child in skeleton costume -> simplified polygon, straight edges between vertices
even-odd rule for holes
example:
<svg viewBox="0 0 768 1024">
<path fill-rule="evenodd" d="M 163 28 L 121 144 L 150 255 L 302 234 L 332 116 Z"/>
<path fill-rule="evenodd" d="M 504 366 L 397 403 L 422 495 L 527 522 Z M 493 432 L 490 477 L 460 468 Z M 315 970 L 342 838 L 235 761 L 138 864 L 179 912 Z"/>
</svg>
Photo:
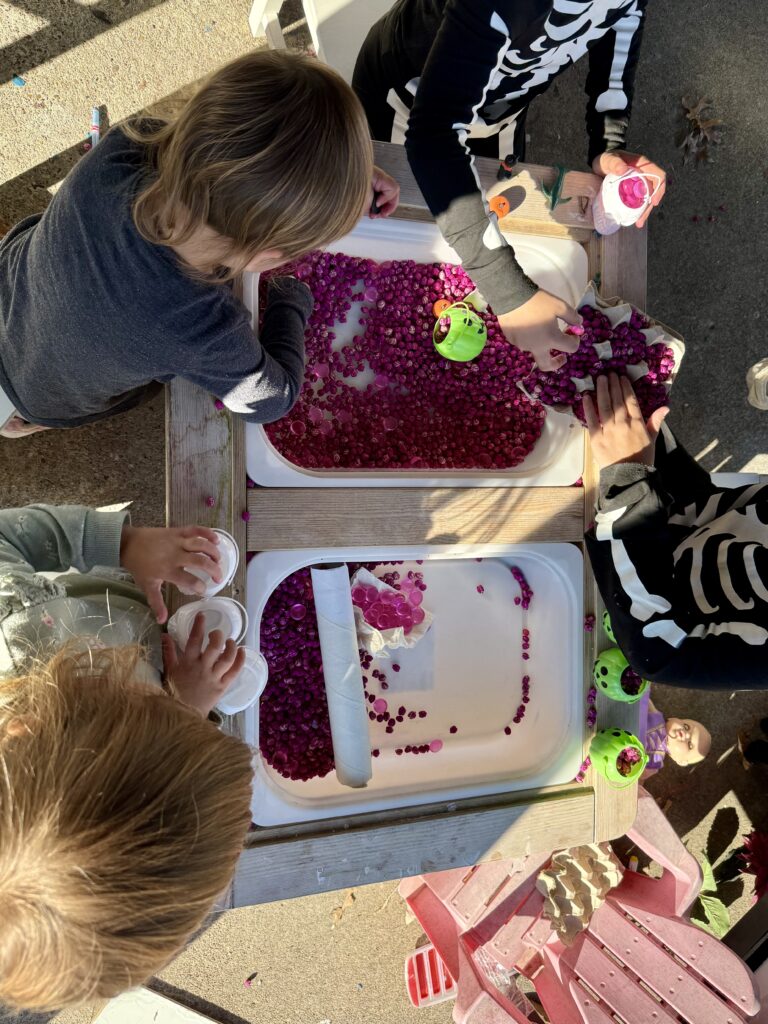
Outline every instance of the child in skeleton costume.
<svg viewBox="0 0 768 1024">
<path fill-rule="evenodd" d="M 596 174 L 624 173 L 631 164 L 660 177 L 662 184 L 653 205 L 663 197 L 664 172 L 644 157 L 623 152 L 647 0 L 397 0 L 391 10 L 372 27 L 358 57 L 352 84 L 365 108 L 374 139 L 405 143 L 410 165 L 433 215 L 486 300 L 491 304 L 509 340 L 533 353 L 541 369 L 554 369 L 565 357 L 551 355 L 550 350 L 574 351 L 578 344 L 560 331 L 556 318 L 579 324 L 579 314 L 560 299 L 538 289 L 517 263 L 513 249 L 504 240 L 480 190 L 474 156 L 501 158 L 503 172 L 524 156 L 526 110 L 532 99 L 544 92 L 559 73 L 588 53 L 587 102 L 588 159 Z"/>
<path fill-rule="evenodd" d="M 768 484 L 753 484 L 735 488 L 719 488 L 661 422 L 667 410 L 658 410 L 645 425 L 629 381 L 611 375 L 597 380 L 596 401 L 585 397 L 584 408 L 595 457 L 601 467 L 599 504 L 594 527 L 585 536 L 595 577 L 608 611 L 616 641 L 634 669 L 647 679 L 685 687 L 734 690 L 768 688 Z"/>
</svg>

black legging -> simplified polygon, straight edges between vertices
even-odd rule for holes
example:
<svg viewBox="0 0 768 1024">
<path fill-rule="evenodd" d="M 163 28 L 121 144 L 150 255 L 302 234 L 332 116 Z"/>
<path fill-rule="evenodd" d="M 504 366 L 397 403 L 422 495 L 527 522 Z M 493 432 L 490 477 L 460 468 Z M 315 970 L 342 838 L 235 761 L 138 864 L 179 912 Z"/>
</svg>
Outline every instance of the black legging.
<svg viewBox="0 0 768 1024">
<path fill-rule="evenodd" d="M 382 51 L 380 43 L 383 17 L 371 27 L 362 45 L 356 61 L 352 79 L 352 87 L 362 104 L 366 114 L 372 138 L 378 141 L 391 142 L 394 117 L 394 110 L 387 101 L 390 90 L 403 85 L 403 73 L 398 71 Z M 500 154 L 497 134 L 486 138 L 468 140 L 468 146 L 473 155 L 497 160 L 512 157 L 512 162 L 525 160 L 525 131 L 526 109 L 518 116 L 513 154 Z"/>
</svg>

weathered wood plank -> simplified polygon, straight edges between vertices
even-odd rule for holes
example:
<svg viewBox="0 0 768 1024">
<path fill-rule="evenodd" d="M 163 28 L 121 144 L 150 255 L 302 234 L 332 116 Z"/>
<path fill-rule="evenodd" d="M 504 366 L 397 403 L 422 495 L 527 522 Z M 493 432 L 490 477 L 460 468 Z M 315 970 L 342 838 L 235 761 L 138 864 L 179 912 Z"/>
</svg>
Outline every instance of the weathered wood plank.
<svg viewBox="0 0 768 1024">
<path fill-rule="evenodd" d="M 648 230 L 647 226 L 640 229 L 633 227 L 623 228 L 612 235 L 601 237 L 599 241 L 601 250 L 600 265 L 601 272 L 600 289 L 601 294 L 606 297 L 617 296 L 646 312 L 647 292 L 647 246 Z"/>
<path fill-rule="evenodd" d="M 399 812 L 399 818 L 381 815 L 375 824 L 369 824 L 367 815 L 344 818 L 332 823 L 316 823 L 317 832 L 290 837 L 290 828 L 258 830 L 249 836 L 248 847 L 240 857 L 233 885 L 232 906 L 243 906 L 454 868 L 592 841 L 594 821 L 593 794 L 586 788 L 550 796 L 523 794 L 508 796 L 505 804 L 490 798 L 474 810 L 462 810 L 462 804 L 449 805 L 437 814 L 430 806 Z"/>
<path fill-rule="evenodd" d="M 241 420 L 215 408 L 213 397 L 182 378 L 177 378 L 166 388 L 166 521 L 169 526 L 195 524 L 225 529 L 233 535 L 241 550 L 245 551 L 246 531 L 242 514 L 245 509 L 246 485 L 244 428 Z M 245 593 L 245 567 L 243 559 L 231 587 L 222 592 L 242 600 Z M 171 587 L 170 600 L 175 608 L 187 600 Z M 214 500 L 213 507 L 207 504 L 209 497 Z"/>
<path fill-rule="evenodd" d="M 593 788 L 595 801 L 594 842 L 613 839 L 624 834 L 633 825 L 637 811 L 637 784 L 621 789 L 614 788 L 599 772 L 589 769 L 585 784 Z M 594 662 L 599 652 L 612 645 L 602 629 L 602 616 L 605 609 L 589 565 L 589 560 L 585 550 L 585 612 L 592 611 L 596 618 L 593 634 L 585 634 L 585 689 L 591 686 Z M 587 737 L 585 756 L 595 731 L 602 728 L 621 727 L 636 735 L 639 725 L 639 711 L 637 705 L 629 705 L 609 699 L 599 690 L 596 703 L 597 713 L 597 724 Z M 585 531 L 594 520 L 600 471 L 591 455 L 588 440 L 585 433 L 584 511 Z"/>
<path fill-rule="evenodd" d="M 420 489 L 380 488 L 362 489 L 256 488 L 248 492 L 249 521 L 247 535 L 247 550 L 262 550 L 304 547 L 365 544 L 474 543 L 521 543 L 525 541 L 580 541 L 583 527 L 583 495 L 579 488 L 556 487 L 548 488 L 506 488 Z"/>
</svg>

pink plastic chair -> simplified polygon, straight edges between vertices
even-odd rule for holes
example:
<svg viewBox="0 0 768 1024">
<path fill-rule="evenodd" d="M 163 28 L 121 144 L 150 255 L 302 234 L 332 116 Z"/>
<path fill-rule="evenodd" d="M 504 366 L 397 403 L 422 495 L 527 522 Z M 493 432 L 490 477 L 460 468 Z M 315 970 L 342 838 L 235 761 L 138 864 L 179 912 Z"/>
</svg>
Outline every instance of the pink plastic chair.
<svg viewBox="0 0 768 1024">
<path fill-rule="evenodd" d="M 665 869 L 660 880 L 628 871 L 570 948 L 563 946 L 542 914 L 543 899 L 534 886 L 537 874 L 549 861 L 549 856 L 495 862 L 468 869 L 419 876 L 402 882 L 399 889 L 456 982 L 457 995 L 453 1016 L 457 1024 L 526 1024 L 528 1018 L 511 1003 L 504 972 L 518 972 L 531 980 L 552 1024 L 715 1024 L 768 1024 L 768 1014 L 762 1013 L 756 981 L 744 962 L 722 943 L 684 919 L 700 888 L 701 872 L 697 861 L 686 849 L 653 799 L 641 788 L 636 822 L 628 837 Z"/>
</svg>

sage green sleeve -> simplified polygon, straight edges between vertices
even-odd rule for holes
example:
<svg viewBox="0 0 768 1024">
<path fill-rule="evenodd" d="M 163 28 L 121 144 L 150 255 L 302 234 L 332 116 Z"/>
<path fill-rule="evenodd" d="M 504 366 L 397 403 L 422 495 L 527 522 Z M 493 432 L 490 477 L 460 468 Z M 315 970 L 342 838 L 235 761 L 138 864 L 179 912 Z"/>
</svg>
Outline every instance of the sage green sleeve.
<svg viewBox="0 0 768 1024">
<path fill-rule="evenodd" d="M 10 574 L 32 575 L 38 572 L 62 572 L 73 568 L 85 573 L 95 566 L 119 567 L 121 533 L 128 516 L 128 512 L 102 512 L 82 506 L 47 506 L 42 504 L 0 511 L 0 581 Z"/>
</svg>

